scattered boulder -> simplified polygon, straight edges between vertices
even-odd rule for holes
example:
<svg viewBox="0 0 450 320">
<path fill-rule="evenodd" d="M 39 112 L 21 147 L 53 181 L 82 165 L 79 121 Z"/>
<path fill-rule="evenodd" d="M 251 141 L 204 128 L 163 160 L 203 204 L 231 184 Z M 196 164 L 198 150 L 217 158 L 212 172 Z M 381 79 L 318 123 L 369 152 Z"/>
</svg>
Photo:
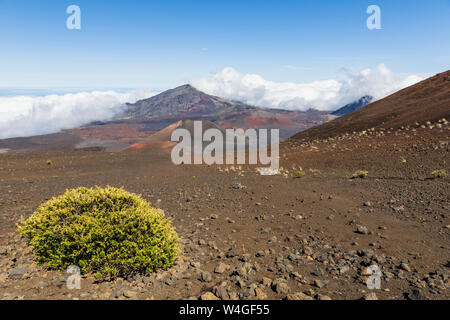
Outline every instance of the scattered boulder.
<svg viewBox="0 0 450 320">
<path fill-rule="evenodd" d="M 28 271 L 24 268 L 13 268 L 9 273 L 9 278 L 12 279 L 17 280 L 22 278 L 27 272 Z"/>
<path fill-rule="evenodd" d="M 356 233 L 365 235 L 369 234 L 369 231 L 367 227 L 361 225 L 357 225 L 356 231 L 355 231 Z"/>
<path fill-rule="evenodd" d="M 218 297 L 211 292 L 207 292 L 205 293 L 200 296 L 200 300 L 206 301 L 207 300 L 221 300 Z"/>
<path fill-rule="evenodd" d="M 414 289 L 412 290 L 406 294 L 406 298 L 409 300 L 428 300 L 428 298 L 421 290 L 417 289 Z"/>
<path fill-rule="evenodd" d="M 378 298 L 376 294 L 374 293 L 376 292 L 371 292 L 367 294 L 365 294 L 362 298 L 362 300 L 378 300 Z"/>
<path fill-rule="evenodd" d="M 215 273 L 221 274 L 228 270 L 230 267 L 230 266 L 222 262 L 220 262 L 219 265 L 216 266 L 214 270 Z"/>
<path fill-rule="evenodd" d="M 264 286 L 269 287 L 271 287 L 272 283 L 272 280 L 270 278 L 264 277 L 263 277 L 261 282 Z"/>
<path fill-rule="evenodd" d="M 332 298 L 326 295 L 318 294 L 316 297 L 317 300 L 321 300 L 326 301 L 332 300 Z"/>
<path fill-rule="evenodd" d="M 285 295 L 289 293 L 290 293 L 290 288 L 284 279 L 279 278 L 279 279 L 274 280 L 272 284 L 272 288 L 276 293 Z"/>
<path fill-rule="evenodd" d="M 314 285 L 319 288 L 322 288 L 328 285 L 328 281 L 326 280 L 316 280 L 318 279 L 314 280 Z"/>
<path fill-rule="evenodd" d="M 256 288 L 254 289 L 256 298 L 260 300 L 264 300 L 268 298 L 268 297 L 264 292 L 263 290 L 259 288 Z"/>
<path fill-rule="evenodd" d="M 301 292 L 296 292 L 298 293 L 288 294 L 285 299 L 286 300 L 314 300 L 313 298 Z"/>
<path fill-rule="evenodd" d="M 313 272 L 312 273 L 312 274 L 319 277 L 324 275 L 324 273 L 323 269 L 319 268 L 318 268 Z"/>
<path fill-rule="evenodd" d="M 210 282 L 212 281 L 212 277 L 211 273 L 210 273 L 206 271 L 202 271 L 200 275 L 200 280 L 204 282 Z"/>
<path fill-rule="evenodd" d="M 246 189 L 247 187 L 238 182 L 236 183 L 231 184 L 231 186 L 229 186 L 233 189 L 238 190 Z"/>
<path fill-rule="evenodd" d="M 402 270 L 403 270 L 407 272 L 411 272 L 411 270 L 410 266 L 406 263 L 401 263 L 400 268 Z"/>
</svg>

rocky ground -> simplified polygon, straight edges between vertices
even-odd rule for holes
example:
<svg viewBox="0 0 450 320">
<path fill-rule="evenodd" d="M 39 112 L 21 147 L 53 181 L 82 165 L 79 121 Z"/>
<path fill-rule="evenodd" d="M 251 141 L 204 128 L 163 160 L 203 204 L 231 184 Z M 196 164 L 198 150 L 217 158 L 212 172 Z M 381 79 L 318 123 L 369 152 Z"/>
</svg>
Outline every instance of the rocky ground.
<svg viewBox="0 0 450 320">
<path fill-rule="evenodd" d="M 0 154 L 0 299 L 302 299 L 449 299 L 450 250 L 450 178 L 433 179 L 431 172 L 437 169 L 449 169 L 448 123 L 440 122 L 395 130 L 358 132 L 320 141 L 288 141 L 281 148 L 282 175 L 260 176 L 254 168 L 233 166 L 173 166 L 166 155 L 158 155 L 149 151 L 128 153 L 80 152 Z M 69 188 L 94 185 L 123 187 L 142 196 L 163 209 L 173 222 L 182 238 L 183 254 L 174 267 L 147 277 L 137 275 L 126 279 L 98 282 L 90 275 L 83 275 L 80 290 L 69 290 L 66 285 L 67 272 L 49 270 L 34 264 L 34 257 L 16 231 L 16 224 L 30 216 L 39 204 Z M 369 290 L 366 284 L 374 264 L 381 270 L 381 289 Z M 349 179 L 356 170 L 368 170 L 366 179 Z M 303 178 L 296 178 L 296 171 L 301 167 L 306 174 Z"/>
</svg>

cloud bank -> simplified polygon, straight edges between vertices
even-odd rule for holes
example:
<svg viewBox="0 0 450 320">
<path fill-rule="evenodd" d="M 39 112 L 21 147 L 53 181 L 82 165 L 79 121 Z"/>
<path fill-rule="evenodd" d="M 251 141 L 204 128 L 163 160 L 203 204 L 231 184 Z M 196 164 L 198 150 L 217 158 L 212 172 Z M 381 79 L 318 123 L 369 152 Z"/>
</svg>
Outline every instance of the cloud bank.
<svg viewBox="0 0 450 320">
<path fill-rule="evenodd" d="M 377 99 L 382 98 L 389 94 L 422 80 L 419 76 L 401 76 L 393 73 L 384 64 L 380 64 L 375 70 L 367 69 L 356 72 L 343 70 L 343 80 L 330 80 L 305 83 L 274 82 L 266 80 L 259 75 L 253 74 L 243 74 L 230 67 L 224 69 L 219 73 L 194 80 L 189 83 L 204 92 L 225 98 L 243 101 L 250 104 L 262 107 L 295 110 L 305 110 L 312 108 L 325 111 L 334 110 L 365 95 L 370 95 Z M 15 137 L 22 137 L 53 133 L 65 129 L 75 128 L 93 121 L 100 121 L 109 119 L 121 111 L 126 102 L 132 103 L 151 96 L 155 93 L 143 90 L 125 93 L 119 93 L 115 91 L 104 91 L 84 92 L 60 95 L 34 96 L 0 96 L 0 139 Z"/>
<path fill-rule="evenodd" d="M 22 137 L 46 134 L 57 132 L 63 129 L 68 129 L 78 127 L 89 123 L 95 121 L 107 120 L 122 110 L 124 103 L 128 102 L 132 103 L 140 99 L 147 98 L 154 94 L 143 90 L 126 93 L 120 93 L 113 91 L 105 91 L 83 92 L 74 94 L 39 96 L 22 96 L 0 97 L 0 139 L 15 137 Z"/>
<path fill-rule="evenodd" d="M 403 76 L 397 75 L 390 71 L 384 64 L 380 64 L 375 70 L 367 69 L 356 72 L 343 70 L 343 80 L 329 80 L 306 83 L 275 82 L 269 81 L 256 74 L 243 74 L 232 68 L 228 67 L 216 74 L 192 80 L 191 84 L 198 89 L 207 93 L 225 98 L 242 101 L 260 107 L 294 110 L 306 110 L 310 108 L 326 111 L 334 110 L 358 99 L 365 95 L 371 95 L 377 100 L 394 92 L 423 80 L 421 77 L 415 75 Z"/>
</svg>

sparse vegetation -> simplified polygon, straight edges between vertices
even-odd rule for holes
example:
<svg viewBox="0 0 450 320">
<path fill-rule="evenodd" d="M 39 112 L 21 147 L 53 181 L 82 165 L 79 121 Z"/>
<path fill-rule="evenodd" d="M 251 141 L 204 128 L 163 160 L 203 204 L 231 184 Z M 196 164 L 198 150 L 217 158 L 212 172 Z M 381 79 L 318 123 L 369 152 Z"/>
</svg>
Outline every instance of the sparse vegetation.
<svg viewBox="0 0 450 320">
<path fill-rule="evenodd" d="M 138 273 L 149 274 L 160 268 L 166 269 L 172 266 L 179 253 L 179 238 L 170 220 L 166 218 L 161 210 L 151 207 L 149 203 L 137 195 L 112 187 L 102 188 L 98 187 L 90 189 L 82 188 L 69 190 L 63 195 L 52 199 L 40 206 L 31 217 L 19 226 L 19 230 L 22 235 L 29 239 L 29 245 L 38 258 L 37 264 L 46 264 L 49 269 L 65 269 L 71 265 L 78 265 L 83 273 L 93 272 L 97 278 L 110 276 L 115 277 Z"/>
<path fill-rule="evenodd" d="M 252 267 L 248 265 L 245 266 L 246 274 L 250 274 L 252 271 Z"/>
<path fill-rule="evenodd" d="M 297 170 L 296 173 L 296 178 L 299 178 L 300 179 L 304 177 L 306 173 L 304 172 L 306 171 L 301 170 Z"/>
<path fill-rule="evenodd" d="M 447 171 L 444 169 L 438 169 L 440 170 L 436 170 L 431 173 L 431 174 L 435 179 L 438 178 L 443 178 L 447 176 Z"/>
<path fill-rule="evenodd" d="M 362 179 L 366 177 L 367 177 L 368 173 L 368 171 L 360 170 L 359 170 L 352 175 L 352 179 L 360 178 Z"/>
</svg>

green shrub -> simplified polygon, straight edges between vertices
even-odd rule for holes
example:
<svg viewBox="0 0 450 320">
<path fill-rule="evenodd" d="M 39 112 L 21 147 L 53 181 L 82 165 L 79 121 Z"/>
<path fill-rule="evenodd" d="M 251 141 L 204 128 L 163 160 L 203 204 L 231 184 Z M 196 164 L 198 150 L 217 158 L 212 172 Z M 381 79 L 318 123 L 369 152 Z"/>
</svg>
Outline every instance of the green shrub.
<svg viewBox="0 0 450 320">
<path fill-rule="evenodd" d="M 303 178 L 305 175 L 306 174 L 305 171 L 301 170 L 297 170 L 299 171 L 296 171 L 296 178 Z"/>
<path fill-rule="evenodd" d="M 46 163 L 48 166 L 52 165 L 52 161 L 51 160 L 47 160 Z"/>
<path fill-rule="evenodd" d="M 444 169 L 439 169 L 441 170 L 436 170 L 431 173 L 432 174 L 434 178 L 443 178 L 447 176 L 447 171 Z"/>
<path fill-rule="evenodd" d="M 139 196 L 120 189 L 110 187 L 104 188 L 97 187 L 92 189 L 82 188 L 69 190 L 63 195 L 52 199 L 40 206 L 31 217 L 19 226 L 20 233 L 29 239 L 29 245 L 38 258 L 37 264 L 46 264 L 49 269 L 65 269 L 73 264 L 80 267 L 82 273 L 93 272 L 95 276 L 99 278 L 109 276 L 113 277 L 124 276 L 135 273 L 149 274 L 160 268 L 166 269 L 173 265 L 179 253 L 179 238 L 170 220 L 166 218 L 161 210 L 152 207 Z"/>
<path fill-rule="evenodd" d="M 358 170 L 360 171 L 355 172 L 352 176 L 353 179 L 359 178 L 363 179 L 364 178 L 368 175 L 368 171 Z"/>
</svg>

